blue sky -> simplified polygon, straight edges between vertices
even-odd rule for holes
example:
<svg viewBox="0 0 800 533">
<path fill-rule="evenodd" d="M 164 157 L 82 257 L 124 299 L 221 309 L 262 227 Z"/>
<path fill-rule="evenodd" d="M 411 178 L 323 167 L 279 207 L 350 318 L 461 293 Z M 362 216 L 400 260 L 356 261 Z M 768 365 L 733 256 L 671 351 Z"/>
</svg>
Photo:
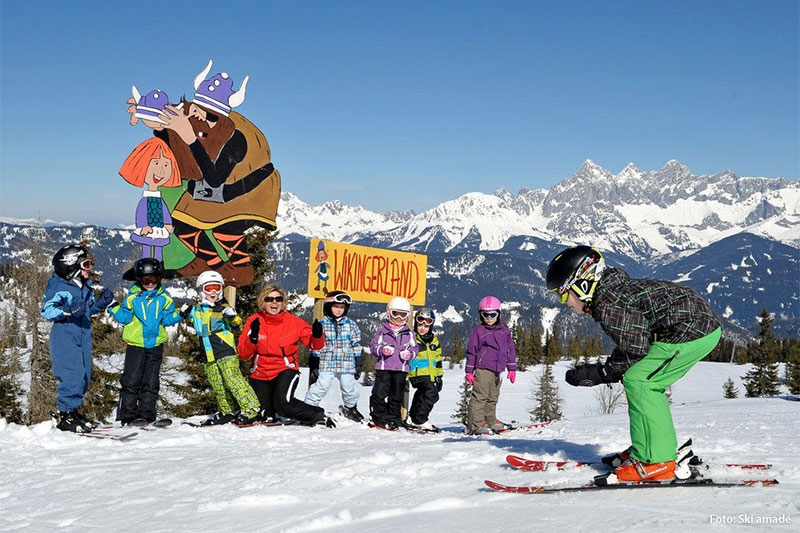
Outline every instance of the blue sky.
<svg viewBox="0 0 800 533">
<path fill-rule="evenodd" d="M 237 109 L 265 132 L 285 189 L 314 204 L 335 198 L 375 210 L 424 209 L 469 191 L 550 187 L 571 174 L 588 158 L 616 173 L 631 160 L 645 170 L 660 168 L 669 159 L 678 159 L 698 174 L 731 169 L 740 175 L 797 178 L 800 174 L 798 1 L 765 2 L 731 1 L 671 2 L 195 2 L 69 2 L 1 2 L 0 7 L 0 215 L 11 217 L 40 217 L 107 224 L 130 223 L 140 193 L 117 176 L 119 166 L 133 147 L 150 135 L 145 126 L 129 127 L 125 103 L 133 83 L 143 92 L 160 87 L 174 100 L 193 93 L 193 78 L 213 59 L 213 72 L 227 71 L 238 85 L 245 74 L 250 76 L 245 103 Z"/>
</svg>

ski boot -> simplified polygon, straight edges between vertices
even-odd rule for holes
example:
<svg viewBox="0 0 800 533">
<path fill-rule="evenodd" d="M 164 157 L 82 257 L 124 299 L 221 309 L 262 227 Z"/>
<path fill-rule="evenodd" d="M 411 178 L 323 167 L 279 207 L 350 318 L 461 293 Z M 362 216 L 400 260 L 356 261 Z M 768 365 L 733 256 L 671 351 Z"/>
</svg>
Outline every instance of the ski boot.
<svg viewBox="0 0 800 533">
<path fill-rule="evenodd" d="M 495 420 L 493 424 L 488 425 L 488 426 L 492 431 L 497 432 L 504 430 L 512 429 L 514 427 L 510 424 L 508 424 L 503 422 L 499 420 Z"/>
<path fill-rule="evenodd" d="M 612 468 L 616 468 L 629 459 L 632 448 L 632 446 L 620 452 L 604 456 L 601 459 L 602 463 Z"/>
<path fill-rule="evenodd" d="M 420 430 L 434 432 L 438 432 L 439 428 L 431 423 L 427 420 L 423 422 L 418 424 L 412 421 L 412 427 Z"/>
<path fill-rule="evenodd" d="M 219 412 L 217 412 L 210 418 L 200 424 L 203 427 L 210 426 L 223 425 L 231 422 L 235 420 L 236 416 L 235 414 L 226 414 Z"/>
<path fill-rule="evenodd" d="M 476 430 L 468 432 L 468 434 L 473 436 L 490 435 L 494 435 L 495 431 L 487 424 L 484 424 Z"/>
<path fill-rule="evenodd" d="M 145 419 L 140 417 L 132 420 L 126 423 L 123 423 L 123 425 L 127 425 L 133 427 L 145 427 L 150 423 Z"/>
<path fill-rule="evenodd" d="M 260 414 L 258 410 L 252 410 L 247 412 L 241 412 L 237 415 L 233 421 L 234 424 L 239 425 L 251 425 L 260 422 L 261 420 Z"/>
<path fill-rule="evenodd" d="M 91 432 L 94 428 L 82 419 L 77 412 L 59 412 L 57 416 L 57 430 L 79 433 L 86 433 Z"/>
<path fill-rule="evenodd" d="M 362 423 L 365 417 L 358 411 L 357 406 L 354 405 L 353 407 L 340 406 L 340 410 L 341 414 L 347 418 L 357 423 Z"/>
</svg>

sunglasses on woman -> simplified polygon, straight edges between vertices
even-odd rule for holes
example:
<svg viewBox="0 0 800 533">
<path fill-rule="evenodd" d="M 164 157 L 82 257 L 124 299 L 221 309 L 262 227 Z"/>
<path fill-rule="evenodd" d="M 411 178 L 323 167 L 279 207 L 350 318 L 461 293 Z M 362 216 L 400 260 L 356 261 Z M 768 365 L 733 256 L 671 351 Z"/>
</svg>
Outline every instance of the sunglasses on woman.
<svg viewBox="0 0 800 533">
<path fill-rule="evenodd" d="M 213 282 L 212 283 L 208 283 L 203 286 L 203 291 L 208 294 L 219 294 L 223 289 L 223 285 L 219 283 Z"/>
<path fill-rule="evenodd" d="M 268 303 L 277 302 L 279 303 L 284 301 L 284 300 L 283 296 L 265 296 L 264 301 Z"/>
<path fill-rule="evenodd" d="M 406 319 L 408 316 L 408 312 L 404 311 L 394 310 L 390 310 L 389 315 L 391 318 L 398 319 Z"/>
<path fill-rule="evenodd" d="M 433 325 L 434 320 L 432 318 L 423 316 L 417 316 L 415 321 L 419 324 L 424 324 L 429 326 Z"/>
<path fill-rule="evenodd" d="M 496 311 L 480 311 L 480 316 L 484 318 L 485 319 L 493 319 L 498 317 L 500 312 Z"/>
</svg>

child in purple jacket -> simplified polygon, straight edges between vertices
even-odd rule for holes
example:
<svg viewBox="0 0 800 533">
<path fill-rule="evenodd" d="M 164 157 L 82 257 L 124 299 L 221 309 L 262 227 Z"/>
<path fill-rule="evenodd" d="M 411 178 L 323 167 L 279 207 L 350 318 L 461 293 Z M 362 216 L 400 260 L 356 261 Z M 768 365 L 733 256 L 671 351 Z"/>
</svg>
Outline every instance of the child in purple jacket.
<svg viewBox="0 0 800 533">
<path fill-rule="evenodd" d="M 393 430 L 403 425 L 401 414 L 401 406 L 406 383 L 406 378 L 410 368 L 410 361 L 417 356 L 419 348 L 416 342 L 415 334 L 406 323 L 411 310 L 409 301 L 398 296 L 390 300 L 387 306 L 388 321 L 377 331 L 370 344 L 371 352 L 377 359 L 375 366 L 375 381 L 370 399 L 370 414 L 373 424 Z"/>
<path fill-rule="evenodd" d="M 500 302 L 495 296 L 487 296 L 479 301 L 479 311 L 481 324 L 473 330 L 467 346 L 466 367 L 466 380 L 473 387 L 470 398 L 468 409 L 467 433 L 473 435 L 491 434 L 509 426 L 496 418 L 496 407 L 502 380 L 501 373 L 506 369 L 508 380 L 513 384 L 516 378 L 516 352 L 509 328 L 501 321 Z"/>
</svg>

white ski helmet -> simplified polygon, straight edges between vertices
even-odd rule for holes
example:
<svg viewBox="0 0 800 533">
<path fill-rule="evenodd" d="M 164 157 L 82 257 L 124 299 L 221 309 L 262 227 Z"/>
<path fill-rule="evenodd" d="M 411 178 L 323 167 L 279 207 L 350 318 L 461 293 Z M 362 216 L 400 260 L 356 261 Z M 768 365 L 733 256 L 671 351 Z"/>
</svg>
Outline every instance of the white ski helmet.
<svg viewBox="0 0 800 533">
<path fill-rule="evenodd" d="M 387 311 L 395 310 L 396 311 L 402 311 L 410 314 L 411 308 L 410 304 L 407 299 L 400 297 L 394 297 L 388 302 L 387 307 Z"/>
<path fill-rule="evenodd" d="M 205 271 L 199 275 L 196 281 L 196 288 L 200 289 L 209 283 L 220 283 L 224 288 L 225 284 L 222 275 L 215 271 L 211 270 L 212 271 Z"/>
</svg>

